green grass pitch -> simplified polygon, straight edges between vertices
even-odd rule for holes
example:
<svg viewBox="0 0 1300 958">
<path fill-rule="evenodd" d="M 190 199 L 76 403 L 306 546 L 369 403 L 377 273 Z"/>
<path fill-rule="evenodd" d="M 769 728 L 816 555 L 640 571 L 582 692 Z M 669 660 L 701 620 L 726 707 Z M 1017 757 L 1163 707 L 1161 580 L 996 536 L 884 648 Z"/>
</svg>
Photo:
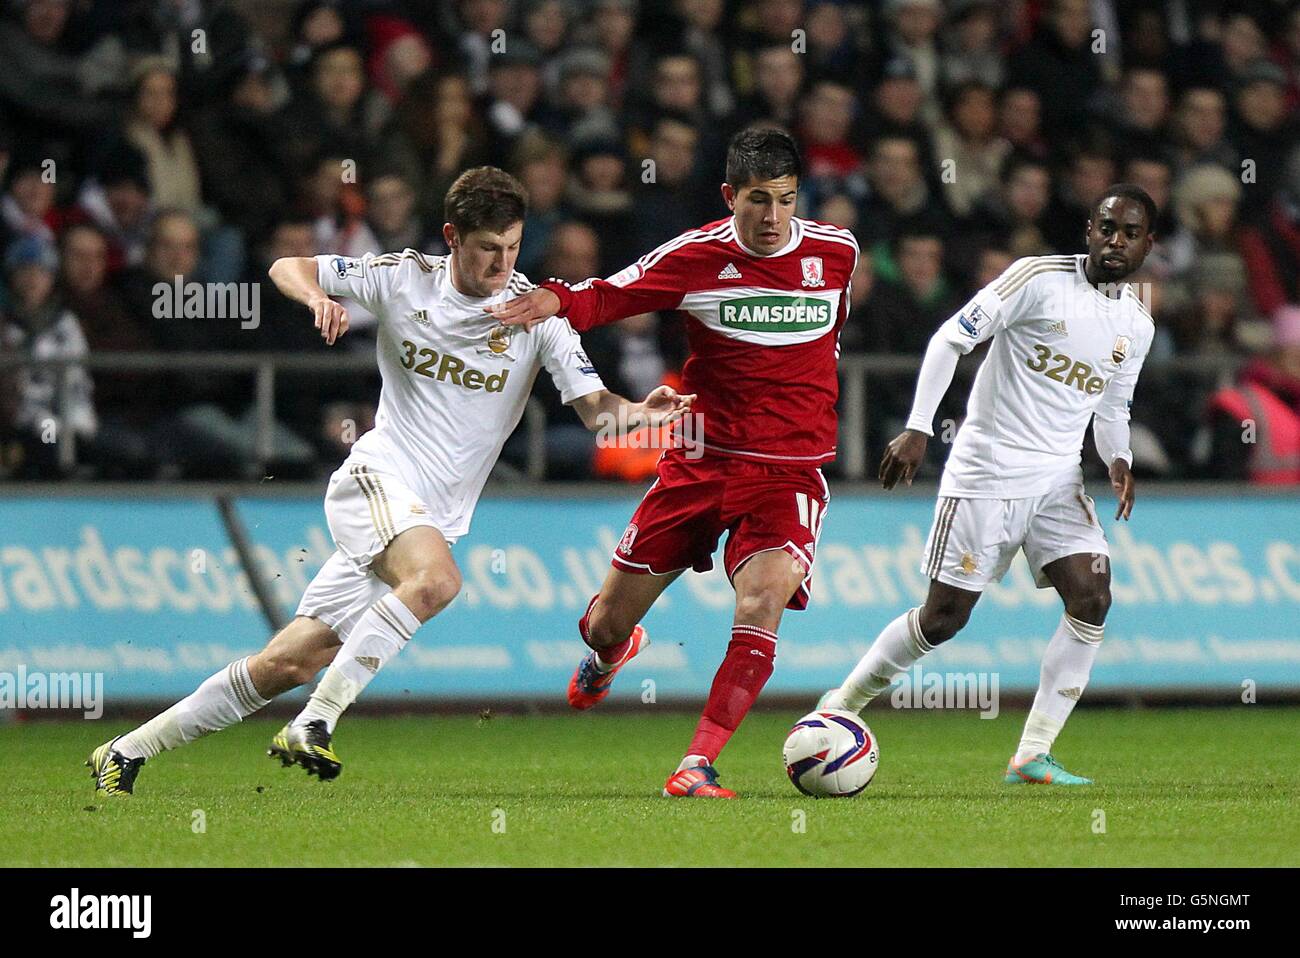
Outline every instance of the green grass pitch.
<svg viewBox="0 0 1300 958">
<path fill-rule="evenodd" d="M 724 782 L 742 793 L 736 802 L 666 800 L 657 794 L 693 729 L 695 716 L 681 713 L 550 716 L 345 718 L 334 741 L 346 765 L 341 779 L 325 784 L 264 757 L 265 745 L 280 723 L 255 720 L 158 758 L 143 768 L 134 797 L 109 801 L 95 797 L 82 762 L 91 749 L 128 723 L 34 723 L 0 726 L 0 866 L 541 866 L 546 865 L 887 866 L 1297 866 L 1300 854 L 1300 709 L 1243 706 L 1232 709 L 1079 710 L 1055 749 L 1065 765 L 1102 783 L 1083 789 L 1001 785 L 1001 775 L 1024 716 L 1010 711 L 989 722 L 972 713 L 906 713 L 870 708 L 865 716 L 881 740 L 882 763 L 874 783 L 857 799 L 816 801 L 797 794 L 784 777 L 779 748 L 795 714 L 760 712 L 750 716 L 719 762 Z"/>
</svg>

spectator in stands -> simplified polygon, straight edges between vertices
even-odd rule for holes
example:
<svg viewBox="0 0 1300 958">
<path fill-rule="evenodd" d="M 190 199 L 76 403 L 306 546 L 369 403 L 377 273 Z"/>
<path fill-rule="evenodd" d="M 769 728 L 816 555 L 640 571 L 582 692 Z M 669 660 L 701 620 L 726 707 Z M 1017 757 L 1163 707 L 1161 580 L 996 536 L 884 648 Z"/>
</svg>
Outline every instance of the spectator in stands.
<svg viewBox="0 0 1300 958">
<path fill-rule="evenodd" d="M 1285 170 L 1282 184 L 1263 212 L 1243 227 L 1241 234 L 1241 248 L 1249 269 L 1253 300 L 1261 314 L 1270 315 L 1288 302 L 1300 302 L 1300 145 L 1292 151 Z"/>
<path fill-rule="evenodd" d="M 568 38 L 576 10 L 570 0 L 530 0 L 524 6 L 523 21 L 526 40 L 538 54 L 539 63 L 550 74 Z M 550 75 L 544 78 L 546 82 L 553 85 L 557 77 Z M 508 51 L 515 44 L 510 44 L 506 47 Z"/>
<path fill-rule="evenodd" d="M 156 377 L 147 373 L 101 370 L 93 373 L 95 408 L 100 425 L 89 447 L 88 460 L 94 463 L 101 478 L 148 478 L 156 474 L 160 464 L 153 435 L 165 407 L 164 394 Z M 64 301 L 80 324 L 91 355 L 119 352 L 148 352 L 152 346 L 149 335 L 127 309 L 117 290 L 108 283 L 108 243 L 101 231 L 91 223 L 72 224 L 61 236 L 59 288 Z"/>
<path fill-rule="evenodd" d="M 1124 72 L 1118 96 L 1119 108 L 1112 121 L 1116 141 L 1123 143 L 1126 151 L 1152 153 L 1164 148 L 1168 140 L 1167 124 L 1169 119 L 1170 104 L 1167 78 L 1161 70 L 1147 66 L 1132 66 Z"/>
<path fill-rule="evenodd" d="M 941 0 L 887 0 L 885 7 L 885 33 L 883 47 L 883 56 L 905 58 L 912 66 L 919 88 L 928 106 L 928 119 L 933 120 L 938 118 L 938 100 L 942 76 L 941 53 L 938 41 L 938 33 L 944 12 Z"/>
<path fill-rule="evenodd" d="M 433 67 L 433 54 L 427 41 L 409 21 L 399 17 L 379 14 L 368 17 L 369 51 L 367 62 L 367 78 L 382 99 L 377 98 L 374 108 L 378 118 L 386 117 L 392 106 L 401 101 L 412 82 Z M 373 128 L 378 129 L 380 122 L 377 118 Z"/>
<path fill-rule="evenodd" d="M 0 111 L 36 142 L 70 136 L 91 139 L 116 126 L 119 113 L 111 95 L 125 68 L 124 56 L 107 45 L 79 55 L 67 51 L 64 41 L 73 5 L 67 0 L 43 0 L 16 5 L 18 17 L 0 22 Z"/>
<path fill-rule="evenodd" d="M 895 57 L 885 62 L 882 74 L 872 92 L 871 105 L 863 120 L 863 135 L 867 141 L 873 143 L 886 136 L 905 136 L 913 141 L 919 152 L 919 161 L 925 171 L 934 169 L 930 124 L 923 114 L 925 95 L 916 73 L 915 65 L 907 57 Z"/>
<path fill-rule="evenodd" d="M 420 212 L 429 223 L 443 223 L 443 198 L 454 179 L 464 170 L 489 162 L 488 137 L 485 126 L 475 109 L 467 79 L 459 74 L 438 74 L 430 72 L 415 81 L 396 113 L 384 139 L 382 153 L 386 161 L 401 167 L 405 177 L 418 190 Z"/>
<path fill-rule="evenodd" d="M 866 172 L 871 190 L 863 211 L 861 237 L 864 243 L 881 246 L 877 250 L 879 267 L 881 254 L 888 260 L 888 243 L 909 221 L 947 221 L 941 204 L 931 192 L 923 173 L 920 148 L 916 141 L 905 135 L 883 135 L 872 144 Z"/>
<path fill-rule="evenodd" d="M 955 86 L 947 96 L 945 107 L 946 123 L 937 129 L 935 135 L 935 152 L 942 169 L 941 179 L 948 208 L 958 217 L 967 216 L 977 202 L 997 189 L 1001 169 L 1011 149 L 1009 142 L 996 134 L 996 95 L 993 89 L 978 81 L 968 81 Z"/>
<path fill-rule="evenodd" d="M 944 273 L 944 241 L 939 235 L 917 228 L 904 231 L 893 242 L 893 257 L 897 265 L 898 279 L 881 281 L 866 309 L 870 314 L 868 322 L 873 331 L 873 351 L 919 355 L 924 352 L 930 338 L 941 323 L 952 315 L 961 304 Z"/>
<path fill-rule="evenodd" d="M 573 158 L 573 175 L 569 184 L 566 205 L 573 215 L 595 230 L 603 239 L 601 260 L 596 275 L 609 276 L 645 251 L 635 249 L 634 240 L 636 224 L 633 214 L 633 197 L 628 185 L 628 159 L 621 143 L 614 139 L 598 137 L 576 143 Z"/>
<path fill-rule="evenodd" d="M 54 242 L 56 230 L 61 226 L 61 218 L 56 208 L 57 188 L 54 175 L 55 166 L 34 155 L 15 158 L 8 168 L 7 188 L 0 200 L 0 249 L 16 237 L 33 237 L 49 243 Z"/>
<path fill-rule="evenodd" d="M 1092 48 L 1092 19 L 1089 0 L 1052 0 L 1048 14 L 1040 23 L 1033 39 L 1009 58 L 1011 85 L 1027 87 L 1038 94 L 1042 110 L 1042 128 L 1049 138 L 1071 133 L 1080 109 L 1088 107 L 1103 88 L 1100 63 Z"/>
<path fill-rule="evenodd" d="M 1234 139 L 1254 176 L 1253 187 L 1243 195 L 1243 214 L 1253 216 L 1263 211 L 1280 183 L 1280 176 L 1290 152 L 1300 139 L 1300 130 L 1295 119 L 1288 115 L 1286 73 L 1272 61 L 1258 60 L 1246 67 L 1240 75 L 1233 97 L 1233 104 L 1236 116 Z"/>
<path fill-rule="evenodd" d="M 1242 194 L 1242 186 L 1238 179 L 1222 167 L 1212 164 L 1205 164 L 1191 169 L 1180 177 L 1173 191 L 1175 212 L 1180 228 L 1175 234 L 1162 240 L 1162 257 L 1168 267 L 1168 272 L 1174 279 L 1183 279 L 1198 269 L 1202 256 L 1213 252 L 1240 256 L 1237 244 L 1237 210 Z"/>
<path fill-rule="evenodd" d="M 1036 91 L 1028 87 L 1013 85 L 1003 90 L 999 102 L 999 132 L 1018 152 L 1044 159 L 1049 153 L 1046 137 L 1042 130 L 1042 100 Z"/>
<path fill-rule="evenodd" d="M 300 171 L 302 159 L 296 155 L 295 144 L 287 143 L 278 115 L 284 104 L 284 89 L 270 63 L 260 56 L 249 58 L 241 70 L 233 75 L 228 94 L 202 109 L 193 119 L 191 136 L 201 178 L 202 192 L 223 223 L 239 230 L 243 237 L 261 237 L 287 206 L 291 197 L 290 176 Z"/>
<path fill-rule="evenodd" d="M 1167 323 L 1176 352 L 1180 355 L 1243 355 L 1248 351 L 1247 340 L 1252 338 L 1250 329 L 1243 337 L 1243 328 L 1250 318 L 1245 271 L 1240 256 L 1232 252 L 1213 252 L 1201 257 L 1193 271 L 1181 281 L 1170 285 L 1170 304 Z"/>
<path fill-rule="evenodd" d="M 1202 163 L 1216 163 L 1230 170 L 1240 170 L 1238 152 L 1226 138 L 1227 120 L 1227 101 L 1222 91 L 1209 86 L 1197 86 L 1184 91 L 1179 101 L 1173 127 L 1174 154 L 1180 171 Z"/>
<path fill-rule="evenodd" d="M 175 71 L 164 59 L 149 59 L 138 64 L 132 72 L 131 110 L 124 127 L 124 136 L 146 158 L 152 201 L 156 207 L 184 210 L 196 218 L 202 218 L 203 208 L 199 169 L 188 133 L 179 122 L 177 79 Z"/>
<path fill-rule="evenodd" d="M 960 239 L 965 261 L 973 260 L 969 250 L 995 240 L 1004 244 L 1015 257 L 1049 254 L 1055 250 L 1047 237 L 1047 214 L 1051 198 L 1049 170 L 1045 163 L 1032 157 L 1014 153 L 1008 156 L 1001 172 L 999 189 L 976 205 L 967 220 Z M 1082 234 L 1083 224 L 1078 225 Z"/>
<path fill-rule="evenodd" d="M 109 149 L 100 160 L 96 175 L 84 182 L 77 201 L 79 214 L 99 227 L 109 241 L 109 270 L 112 275 L 126 267 L 138 265 L 144 256 L 150 222 L 153 215 L 146 161 L 139 151 L 126 142 L 119 142 Z"/>
<path fill-rule="evenodd" d="M 1300 306 L 1289 305 L 1280 309 L 1274 319 L 1274 345 L 1270 354 L 1252 361 L 1243 369 L 1236 384 L 1218 391 L 1210 400 L 1206 412 L 1211 438 L 1211 453 L 1202 466 L 1209 476 L 1222 479 L 1246 479 L 1258 485 L 1300 485 Z"/>
<path fill-rule="evenodd" d="M 552 110 L 548 112 L 544 131 L 558 138 L 589 135 L 617 135 L 619 124 L 610 105 L 609 77 L 610 65 L 608 56 L 601 50 L 589 47 L 578 47 L 568 51 L 560 63 L 558 91 L 552 96 Z"/>
<path fill-rule="evenodd" d="M 0 329 L 6 350 L 21 352 L 34 359 L 77 360 L 88 356 L 88 345 L 75 314 L 65 306 L 56 286 L 58 255 L 54 246 L 45 240 L 31 236 L 19 238 L 6 250 L 3 262 L 5 280 L 11 296 Z M 91 378 L 85 367 L 75 363 L 65 369 L 50 367 L 23 368 L 16 377 L 17 402 L 13 421 L 25 449 L 26 457 L 39 472 L 56 471 L 55 443 L 66 430 L 77 442 L 92 439 L 98 427 Z"/>
<path fill-rule="evenodd" d="M 995 0 L 956 0 L 950 7 L 949 23 L 944 35 L 944 53 L 941 61 L 944 85 L 950 87 L 974 81 L 994 90 L 1001 88 L 1005 77 L 1005 63 L 1000 49 L 999 20 L 999 7 Z"/>
<path fill-rule="evenodd" d="M 772 124 L 788 129 L 796 128 L 800 94 L 803 86 L 805 73 L 803 59 L 792 50 L 789 41 L 761 46 L 754 55 L 755 83 L 753 92 L 740 100 L 733 118 L 733 128 L 737 130 L 759 123 Z"/>
<path fill-rule="evenodd" d="M 867 192 L 862 170 L 863 160 L 853 133 L 856 103 L 852 88 L 833 80 L 821 80 L 813 83 L 802 103 L 800 131 L 800 142 L 803 149 L 804 171 L 800 185 L 806 201 L 816 205 L 823 196 L 846 192 L 862 197 Z"/>
<path fill-rule="evenodd" d="M 516 151 L 513 164 L 530 197 L 516 268 L 535 280 L 547 278 L 539 274 L 552 231 L 562 222 L 569 218 L 563 206 L 568 171 L 566 154 L 559 144 L 539 134 L 524 137 Z"/>
<path fill-rule="evenodd" d="M 518 137 L 537 124 L 542 110 L 542 98 L 544 87 L 542 72 L 542 54 L 532 44 L 525 41 L 515 41 L 507 46 L 506 50 L 493 58 L 490 64 L 488 102 L 484 114 L 491 139 L 490 152 L 498 156 L 512 148 Z"/>
<path fill-rule="evenodd" d="M 654 125 L 649 146 L 649 159 L 653 162 L 651 178 L 641 177 L 634 195 L 634 219 L 636 226 L 636 248 L 649 250 L 713 218 L 721 218 L 726 212 L 720 197 L 704 197 L 695 174 L 699 136 L 695 128 L 683 118 L 665 114 Z"/>
<path fill-rule="evenodd" d="M 374 253 L 412 248 L 425 252 L 433 252 L 442 248 L 441 238 L 434 242 L 434 233 L 422 219 L 417 208 L 415 191 L 399 170 L 380 168 L 368 181 L 365 189 L 367 216 L 367 223 L 375 239 Z"/>
<path fill-rule="evenodd" d="M 694 57 L 701 67 L 702 103 L 710 117 L 721 119 L 731 115 L 736 99 L 730 83 L 727 52 L 720 34 L 725 7 L 724 0 L 674 0 L 674 12 L 678 19 L 679 29 L 674 32 L 671 42 Z M 759 69 L 759 81 L 762 82 L 762 65 Z M 814 24 L 810 21 L 810 33 L 814 32 Z"/>
<path fill-rule="evenodd" d="M 164 378 L 171 409 L 159 427 L 157 439 L 163 459 L 183 475 L 198 478 L 252 477 L 258 457 L 256 407 L 251 401 L 245 376 L 185 371 Z M 244 345 L 240 320 L 207 316 L 186 319 L 158 307 L 161 297 L 171 296 L 176 283 L 195 281 L 200 249 L 199 231 L 191 216 L 183 211 L 164 211 L 154 220 L 144 263 L 126 273 L 121 280 L 122 296 L 135 319 L 147 328 L 153 349 L 169 352 L 205 352 L 231 349 Z M 272 437 L 272 460 L 281 472 L 304 474 L 315 458 L 311 446 L 277 422 Z"/>
</svg>

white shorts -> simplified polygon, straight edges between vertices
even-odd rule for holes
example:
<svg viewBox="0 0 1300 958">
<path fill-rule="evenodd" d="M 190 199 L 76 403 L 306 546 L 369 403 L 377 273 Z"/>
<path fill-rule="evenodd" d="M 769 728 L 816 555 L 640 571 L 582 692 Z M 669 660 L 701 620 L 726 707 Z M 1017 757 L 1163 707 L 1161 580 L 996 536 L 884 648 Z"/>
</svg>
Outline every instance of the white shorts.
<svg viewBox="0 0 1300 958">
<path fill-rule="evenodd" d="M 1038 497 L 1001 500 L 939 497 L 920 569 L 928 577 L 962 589 L 981 592 L 988 583 L 1000 581 L 1022 547 L 1039 588 L 1050 587 L 1042 567 L 1071 554 L 1109 555 L 1108 547 L 1091 498 L 1085 494 L 1083 484 L 1067 482 Z"/>
<path fill-rule="evenodd" d="M 428 504 L 412 491 L 394 474 L 377 471 L 363 464 L 345 464 L 330 477 L 324 503 L 327 524 L 337 548 L 361 568 L 368 570 L 375 557 L 387 547 L 396 536 L 407 529 L 418 526 L 437 527 Z M 454 543 L 456 538 L 447 538 L 448 543 Z"/>
<path fill-rule="evenodd" d="M 374 602 L 392 590 L 369 569 L 373 561 L 397 535 L 409 528 L 423 525 L 437 528 L 427 504 L 391 473 L 378 472 L 364 465 L 345 463 L 330 479 L 324 503 L 327 523 L 337 548 L 307 587 L 295 614 L 319 619 L 345 639 L 357 621 Z M 450 545 L 456 538 L 446 538 Z"/>
</svg>

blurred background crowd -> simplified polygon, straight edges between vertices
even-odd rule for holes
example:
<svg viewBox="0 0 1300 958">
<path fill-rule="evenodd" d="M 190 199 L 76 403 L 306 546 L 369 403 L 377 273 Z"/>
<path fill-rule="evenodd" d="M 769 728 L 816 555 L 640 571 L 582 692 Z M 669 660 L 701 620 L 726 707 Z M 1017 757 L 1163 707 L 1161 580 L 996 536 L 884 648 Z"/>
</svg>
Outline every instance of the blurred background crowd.
<svg viewBox="0 0 1300 958">
<path fill-rule="evenodd" d="M 1081 251 L 1089 201 L 1115 180 L 1140 183 L 1159 204 L 1158 246 L 1139 277 L 1159 330 L 1135 405 L 1135 467 L 1149 476 L 1300 482 L 1300 3 L 1197 0 L 657 0 L 0 0 L 0 356 L 79 359 L 112 352 L 326 352 L 305 311 L 278 295 L 264 271 L 276 256 L 414 249 L 442 254 L 442 195 L 461 170 L 489 162 L 518 174 L 532 196 L 518 268 L 532 278 L 606 276 L 675 234 L 726 214 L 719 192 L 727 137 L 751 123 L 779 124 L 796 134 L 806 155 L 799 213 L 853 229 L 862 247 L 843 352 L 919 357 L 935 327 L 1018 256 Z M 187 371 L 25 368 L 0 365 L 0 477 L 247 478 L 258 474 L 251 376 Z M 272 473 L 306 478 L 332 470 L 373 416 L 377 377 L 282 373 L 277 377 Z M 686 351 L 680 316 L 641 315 L 583 338 L 610 387 L 634 398 L 678 374 Z M 536 394 L 547 410 L 548 476 L 642 480 L 656 455 L 598 449 L 542 376 Z M 261 283 L 258 327 L 234 319 L 160 318 L 154 285 L 182 281 Z M 906 417 L 915 367 L 867 374 L 867 442 L 871 463 Z M 374 351 L 374 319 L 353 308 L 354 328 L 337 349 Z M 976 356 L 963 365 L 943 415 L 959 422 Z M 50 439 L 60 429 L 76 435 L 76 461 L 60 460 Z M 507 462 L 523 456 L 519 436 L 507 447 Z"/>
</svg>

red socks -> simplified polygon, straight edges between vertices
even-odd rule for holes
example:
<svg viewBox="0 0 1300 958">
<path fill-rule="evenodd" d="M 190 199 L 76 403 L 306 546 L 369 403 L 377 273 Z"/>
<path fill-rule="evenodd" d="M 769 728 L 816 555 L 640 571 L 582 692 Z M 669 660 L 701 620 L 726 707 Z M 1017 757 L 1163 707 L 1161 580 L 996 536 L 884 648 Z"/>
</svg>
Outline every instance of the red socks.
<svg viewBox="0 0 1300 958">
<path fill-rule="evenodd" d="M 773 672 L 777 637 L 775 633 L 756 626 L 735 624 L 725 658 L 716 674 L 699 724 L 687 752 L 691 755 L 705 755 L 712 764 L 740 724 Z"/>
<path fill-rule="evenodd" d="M 597 657 L 606 665 L 616 665 L 628 651 L 630 644 L 630 634 L 627 640 L 605 649 L 596 649 Z M 589 620 L 591 612 L 599 597 L 598 593 L 590 601 L 586 610 L 578 623 L 580 634 L 584 642 L 590 647 Z"/>
</svg>

